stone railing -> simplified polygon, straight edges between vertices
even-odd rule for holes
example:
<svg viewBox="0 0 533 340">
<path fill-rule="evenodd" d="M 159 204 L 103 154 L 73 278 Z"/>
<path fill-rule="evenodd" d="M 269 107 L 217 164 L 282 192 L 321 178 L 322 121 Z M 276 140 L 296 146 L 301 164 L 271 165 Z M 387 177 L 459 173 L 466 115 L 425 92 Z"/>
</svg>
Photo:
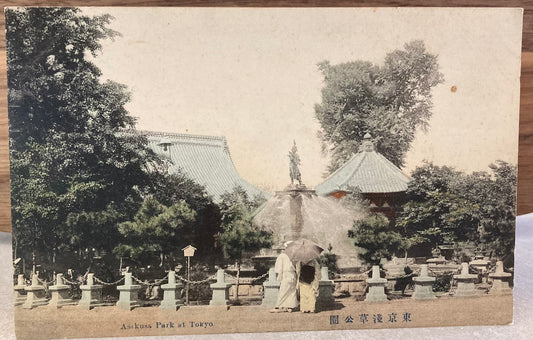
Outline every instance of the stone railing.
<svg viewBox="0 0 533 340">
<path fill-rule="evenodd" d="M 196 281 L 188 280 L 171 271 L 165 277 L 152 281 L 144 280 L 134 277 L 131 273 L 127 273 L 117 281 L 105 282 L 88 272 L 83 278 L 83 282 L 74 282 L 65 279 L 62 274 L 57 274 L 53 283 L 40 280 L 37 274 L 32 275 L 30 285 L 25 282 L 23 275 L 18 275 L 14 291 L 14 305 L 29 309 L 45 305 L 59 308 L 69 305 L 76 305 L 80 308 L 89 309 L 106 305 L 102 299 L 102 287 L 107 286 L 115 286 L 119 293 L 117 308 L 129 310 L 143 305 L 138 294 L 142 287 L 158 286 L 163 292 L 163 298 L 160 305 L 162 309 L 178 310 L 184 304 L 182 298 L 184 283 L 191 285 L 204 284 L 211 282 L 210 287 L 212 291 L 210 306 L 229 306 L 230 292 L 237 278 L 224 272 L 224 269 L 219 269 L 217 273 L 205 279 Z M 322 267 L 317 306 L 319 310 L 327 310 L 335 304 L 334 292 L 345 290 L 351 294 L 365 292 L 367 287 L 365 302 L 387 301 L 387 287 L 390 281 L 381 277 L 379 266 L 373 266 L 368 272 L 344 275 L 334 280 L 329 280 L 327 267 Z M 239 286 L 244 292 L 238 296 L 249 296 L 261 298 L 263 307 L 271 307 L 275 305 L 279 289 L 279 285 L 273 267 L 268 273 L 252 278 L 239 278 Z M 432 285 L 439 272 L 435 271 L 426 263 L 415 268 L 412 280 L 414 285 L 412 299 L 434 299 L 435 295 L 432 290 Z M 453 287 L 448 295 L 459 297 L 467 297 L 483 294 L 475 286 L 475 281 L 479 276 L 470 273 L 469 263 L 463 263 L 453 277 Z M 496 266 L 485 271 L 492 283 L 488 294 L 513 294 L 509 284 L 512 274 L 505 272 L 502 262 L 498 261 Z M 70 298 L 71 286 L 78 286 L 83 294 L 78 302 Z"/>
</svg>

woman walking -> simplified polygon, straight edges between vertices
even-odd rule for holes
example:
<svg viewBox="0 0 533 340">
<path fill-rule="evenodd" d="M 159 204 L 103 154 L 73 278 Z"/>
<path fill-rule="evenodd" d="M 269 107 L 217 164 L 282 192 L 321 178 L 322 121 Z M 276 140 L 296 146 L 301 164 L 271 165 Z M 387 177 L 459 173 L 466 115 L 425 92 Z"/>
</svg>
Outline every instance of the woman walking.
<svg viewBox="0 0 533 340">
<path fill-rule="evenodd" d="M 313 260 L 305 264 L 299 263 L 297 267 L 298 275 L 298 287 L 300 294 L 300 308 L 301 312 L 308 313 L 314 313 L 316 305 L 316 298 L 318 295 L 319 282 L 321 277 L 321 273 L 320 266 L 316 260 Z"/>
<path fill-rule="evenodd" d="M 271 312 L 291 312 L 298 307 L 297 290 L 297 280 L 296 269 L 287 254 L 283 253 L 278 256 L 275 265 L 275 270 L 277 274 L 277 279 L 280 284 L 280 287 L 277 300 L 275 307 Z"/>
</svg>

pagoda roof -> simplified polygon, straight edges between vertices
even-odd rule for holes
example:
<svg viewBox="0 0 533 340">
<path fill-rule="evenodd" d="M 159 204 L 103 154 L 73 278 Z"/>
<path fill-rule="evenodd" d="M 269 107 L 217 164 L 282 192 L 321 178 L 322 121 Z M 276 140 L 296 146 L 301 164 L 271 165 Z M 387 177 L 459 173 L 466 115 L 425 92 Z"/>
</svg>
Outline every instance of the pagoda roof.
<svg viewBox="0 0 533 340">
<path fill-rule="evenodd" d="M 250 198 L 260 195 L 269 198 L 268 194 L 245 180 L 239 175 L 231 158 L 227 142 L 225 137 L 148 131 L 135 131 L 148 139 L 148 146 L 158 155 L 170 161 L 169 172 L 176 173 L 180 171 L 199 184 L 204 186 L 208 194 L 212 196 L 215 202 L 219 202 L 222 194 L 233 191 L 235 187 L 239 186 L 244 189 Z"/>
<path fill-rule="evenodd" d="M 396 166 L 381 154 L 375 151 L 370 135 L 367 134 L 359 151 L 341 167 L 333 173 L 315 188 L 317 194 L 324 196 L 340 191 L 351 191 L 356 187 L 363 193 L 384 193 L 403 192 L 407 190 L 407 186 L 411 179 L 407 176 Z"/>
</svg>

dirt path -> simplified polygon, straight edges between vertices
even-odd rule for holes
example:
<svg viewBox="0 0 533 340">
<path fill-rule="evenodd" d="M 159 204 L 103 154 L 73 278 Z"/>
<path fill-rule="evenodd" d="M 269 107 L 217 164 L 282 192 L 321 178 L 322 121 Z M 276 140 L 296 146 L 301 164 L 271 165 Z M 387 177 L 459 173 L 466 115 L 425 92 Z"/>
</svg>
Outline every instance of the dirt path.
<svg viewBox="0 0 533 340">
<path fill-rule="evenodd" d="M 394 300 L 381 303 L 358 302 L 351 298 L 337 300 L 337 309 L 312 314 L 294 313 L 269 313 L 268 309 L 257 306 L 233 306 L 228 309 L 224 307 L 194 306 L 181 308 L 176 312 L 164 311 L 157 307 L 142 307 L 127 312 L 114 307 L 98 307 L 88 311 L 80 309 L 76 306 L 67 306 L 60 309 L 54 309 L 44 306 L 29 310 L 15 307 L 15 328 L 18 339 L 39 339 L 126 336 L 200 334 L 242 332 L 256 332 L 302 330 L 323 330 L 447 326 L 505 324 L 512 322 L 512 296 L 484 296 L 469 298 L 456 298 L 444 297 L 429 301 L 415 301 L 408 299 Z"/>
</svg>

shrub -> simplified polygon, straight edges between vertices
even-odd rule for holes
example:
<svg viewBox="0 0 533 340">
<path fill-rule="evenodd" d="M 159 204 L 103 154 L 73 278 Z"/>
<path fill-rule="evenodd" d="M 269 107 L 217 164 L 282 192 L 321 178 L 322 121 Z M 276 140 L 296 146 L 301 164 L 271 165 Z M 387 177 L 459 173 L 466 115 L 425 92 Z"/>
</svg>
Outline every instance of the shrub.
<svg viewBox="0 0 533 340">
<path fill-rule="evenodd" d="M 447 272 L 437 276 L 435 281 L 432 286 L 434 292 L 447 292 L 450 290 L 451 286 L 451 282 L 453 277 L 453 273 L 451 272 Z"/>
</svg>

